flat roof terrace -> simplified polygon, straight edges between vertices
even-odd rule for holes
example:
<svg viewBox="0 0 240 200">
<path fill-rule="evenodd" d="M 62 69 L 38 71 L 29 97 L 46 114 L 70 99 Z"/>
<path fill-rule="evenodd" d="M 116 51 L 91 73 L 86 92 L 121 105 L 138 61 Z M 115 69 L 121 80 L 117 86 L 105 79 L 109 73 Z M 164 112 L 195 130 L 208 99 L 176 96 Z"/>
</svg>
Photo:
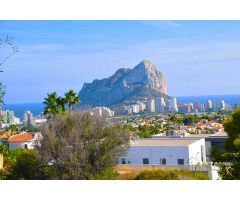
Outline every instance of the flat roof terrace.
<svg viewBox="0 0 240 200">
<path fill-rule="evenodd" d="M 201 139 L 184 139 L 180 138 L 174 139 L 170 138 L 168 139 L 142 139 L 136 140 L 131 143 L 131 146 L 166 146 L 172 146 L 176 147 L 181 146 L 188 146 L 200 140 Z"/>
</svg>

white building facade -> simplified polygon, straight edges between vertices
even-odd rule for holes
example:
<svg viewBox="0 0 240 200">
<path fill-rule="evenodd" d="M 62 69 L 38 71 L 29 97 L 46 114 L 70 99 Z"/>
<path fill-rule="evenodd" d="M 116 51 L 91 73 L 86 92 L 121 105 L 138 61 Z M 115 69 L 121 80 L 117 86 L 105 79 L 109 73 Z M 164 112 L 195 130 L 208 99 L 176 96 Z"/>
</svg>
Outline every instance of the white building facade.
<svg viewBox="0 0 240 200">
<path fill-rule="evenodd" d="M 164 113 L 165 111 L 166 104 L 164 98 L 162 97 L 158 98 L 156 98 L 155 101 L 155 111 L 158 113 Z"/>
<path fill-rule="evenodd" d="M 206 159 L 205 140 L 203 139 L 195 139 L 173 138 L 175 139 L 169 138 L 165 139 L 145 139 L 137 140 L 130 145 L 130 147 L 124 156 L 120 157 L 118 161 L 119 164 L 142 165 L 168 165 L 172 166 L 181 165 L 194 165 L 206 163 Z"/>
<path fill-rule="evenodd" d="M 42 136 L 40 132 L 34 133 L 26 133 L 24 132 L 19 134 L 11 136 L 8 140 L 9 148 L 12 149 L 16 148 L 29 149 L 34 149 L 36 145 L 37 145 L 41 144 L 39 143 L 42 138 Z"/>
<path fill-rule="evenodd" d="M 171 98 L 173 99 L 169 99 L 169 112 L 176 113 L 174 112 L 178 112 L 178 110 L 177 99 L 175 98 Z"/>
<path fill-rule="evenodd" d="M 34 120 L 33 115 L 30 111 L 26 111 L 23 115 L 23 124 L 27 126 L 32 125 L 34 124 Z"/>
<path fill-rule="evenodd" d="M 33 140 L 29 140 L 29 141 L 14 142 L 9 142 L 9 148 L 12 149 L 16 148 L 29 149 L 34 149 L 35 145 L 34 141 Z"/>
<path fill-rule="evenodd" d="M 155 102 L 154 98 L 152 98 L 147 101 L 146 111 L 149 113 L 155 113 Z"/>
<path fill-rule="evenodd" d="M 112 117 L 114 116 L 114 112 L 108 108 L 106 107 L 96 107 L 92 109 L 92 111 L 94 115 L 102 117 L 103 116 L 108 117 Z"/>
</svg>

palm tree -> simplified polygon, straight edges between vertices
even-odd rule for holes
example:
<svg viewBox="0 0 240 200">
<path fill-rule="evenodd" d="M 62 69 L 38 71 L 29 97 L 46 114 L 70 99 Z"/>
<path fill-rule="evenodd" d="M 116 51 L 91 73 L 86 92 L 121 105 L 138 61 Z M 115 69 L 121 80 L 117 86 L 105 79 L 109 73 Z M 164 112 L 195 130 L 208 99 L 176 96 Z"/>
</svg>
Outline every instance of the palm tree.
<svg viewBox="0 0 240 200">
<path fill-rule="evenodd" d="M 80 101 L 79 98 L 74 90 L 69 90 L 69 91 L 65 93 L 65 102 L 68 106 L 68 110 L 71 111 L 72 111 L 74 105 L 77 105 L 79 102 Z"/>
<path fill-rule="evenodd" d="M 47 94 L 47 98 L 45 98 L 43 104 L 45 104 L 44 113 L 46 115 L 52 115 L 61 114 L 65 112 L 64 102 L 63 98 L 59 97 L 58 96 L 56 92 L 52 92 L 54 93 Z"/>
<path fill-rule="evenodd" d="M 11 135 L 14 135 L 19 133 L 20 131 L 20 129 L 18 125 L 12 124 L 9 126 L 10 127 L 6 129 L 11 131 Z"/>
<path fill-rule="evenodd" d="M 65 105 L 65 98 L 63 98 L 59 96 L 60 97 L 57 97 L 56 103 L 57 101 L 57 105 L 56 109 L 58 114 L 62 114 L 65 113 L 66 110 Z"/>
</svg>

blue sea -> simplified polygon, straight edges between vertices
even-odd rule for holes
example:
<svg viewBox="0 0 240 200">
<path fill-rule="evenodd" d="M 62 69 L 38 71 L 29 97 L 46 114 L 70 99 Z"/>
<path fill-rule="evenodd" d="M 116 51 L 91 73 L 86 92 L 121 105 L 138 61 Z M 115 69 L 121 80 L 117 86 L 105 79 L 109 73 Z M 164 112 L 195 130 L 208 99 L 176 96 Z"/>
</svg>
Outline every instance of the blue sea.
<svg viewBox="0 0 240 200">
<path fill-rule="evenodd" d="M 41 115 L 43 111 L 44 107 L 45 106 L 41 103 L 27 103 L 23 104 L 7 104 L 2 106 L 2 109 L 5 110 L 10 110 L 14 111 L 15 116 L 21 119 L 22 121 L 23 117 L 24 112 L 29 111 L 31 111 L 35 117 L 36 116 Z"/>
<path fill-rule="evenodd" d="M 233 106 L 237 103 L 240 104 L 240 95 L 210 95 L 208 96 L 191 96 L 177 97 L 178 102 L 189 103 L 193 102 L 206 103 L 208 99 L 209 100 L 223 100 L 227 103 Z M 4 110 L 13 110 L 15 114 L 15 116 L 21 119 L 23 118 L 23 113 L 26 111 L 30 111 L 32 112 L 34 116 L 41 115 L 43 111 L 44 107 L 45 106 L 41 103 L 28 103 L 24 104 L 11 104 L 3 105 L 2 108 Z"/>
<path fill-rule="evenodd" d="M 236 103 L 240 104 L 240 95 L 209 95 L 205 96 L 191 96 L 177 97 L 178 102 L 189 103 L 193 102 L 206 103 L 208 99 L 209 100 L 224 100 L 225 102 L 226 103 L 232 105 L 230 106 L 235 106 Z"/>
</svg>

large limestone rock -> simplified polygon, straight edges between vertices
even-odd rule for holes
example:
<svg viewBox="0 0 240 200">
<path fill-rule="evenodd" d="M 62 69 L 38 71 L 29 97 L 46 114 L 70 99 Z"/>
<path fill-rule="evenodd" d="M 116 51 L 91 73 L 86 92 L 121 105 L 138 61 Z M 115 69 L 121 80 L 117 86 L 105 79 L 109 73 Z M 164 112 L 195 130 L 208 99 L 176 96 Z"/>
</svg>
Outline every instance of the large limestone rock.
<svg viewBox="0 0 240 200">
<path fill-rule="evenodd" d="M 166 80 L 164 76 L 161 72 L 157 71 L 156 66 L 148 60 L 144 60 L 132 69 L 126 68 L 122 68 L 116 71 L 116 73 L 110 77 L 100 80 L 95 80 L 91 83 L 84 83 L 83 87 L 79 93 L 79 96 L 81 100 L 80 106 L 83 107 L 108 106 L 112 106 L 117 104 L 126 103 L 133 103 L 138 100 L 143 100 L 150 97 L 163 96 L 164 98 L 168 98 L 167 93 L 167 89 Z"/>
</svg>

